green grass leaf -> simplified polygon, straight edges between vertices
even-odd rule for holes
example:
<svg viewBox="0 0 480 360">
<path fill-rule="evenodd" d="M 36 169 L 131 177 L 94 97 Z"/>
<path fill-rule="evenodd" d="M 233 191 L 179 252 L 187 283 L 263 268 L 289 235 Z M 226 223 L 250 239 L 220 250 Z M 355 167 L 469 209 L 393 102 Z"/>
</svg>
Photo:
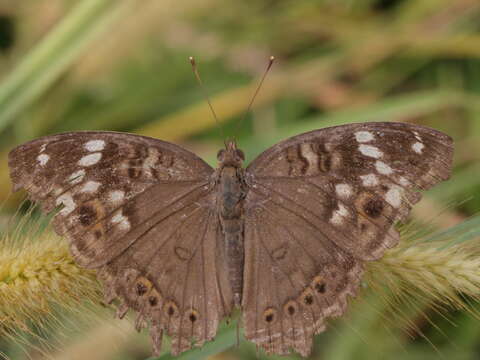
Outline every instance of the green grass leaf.
<svg viewBox="0 0 480 360">
<path fill-rule="evenodd" d="M 165 354 L 159 357 L 152 357 L 146 360 L 199 360 L 204 359 L 212 355 L 217 354 L 235 345 L 237 341 L 237 322 L 232 320 L 229 325 L 222 326 L 214 340 L 206 343 L 201 348 L 197 348 L 186 352 L 178 356 L 173 356 L 170 354 Z"/>
<path fill-rule="evenodd" d="M 100 34 L 107 30 L 112 21 L 118 17 L 125 9 L 129 2 L 120 2 L 113 0 L 85 0 L 78 3 L 71 11 L 40 43 L 29 52 L 9 75 L 0 85 L 0 130 L 2 130 L 14 121 L 16 117 L 41 96 L 78 57 L 81 52 Z"/>
</svg>

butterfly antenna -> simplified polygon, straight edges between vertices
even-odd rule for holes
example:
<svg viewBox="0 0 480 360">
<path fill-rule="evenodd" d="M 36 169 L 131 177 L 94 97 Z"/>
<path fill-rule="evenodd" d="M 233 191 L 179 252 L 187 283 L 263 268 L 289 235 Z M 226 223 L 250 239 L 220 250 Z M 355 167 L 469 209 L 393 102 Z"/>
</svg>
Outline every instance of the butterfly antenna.
<svg viewBox="0 0 480 360">
<path fill-rule="evenodd" d="M 256 97 L 259 92 L 268 73 L 272 66 L 274 61 L 275 61 L 275 57 L 274 56 L 270 56 L 268 64 L 266 69 L 263 74 L 259 83 L 250 101 L 243 117 L 237 124 L 236 128 L 234 133 L 237 133 L 239 129 L 241 123 L 243 123 L 251 109 Z"/>
<path fill-rule="evenodd" d="M 220 130 L 221 136 L 225 139 L 223 128 L 215 112 L 210 100 L 208 93 L 205 88 L 199 74 L 196 64 L 195 59 L 191 56 L 190 55 L 189 60 L 192 66 L 192 69 L 194 73 L 195 77 L 208 104 L 212 113 L 216 123 L 218 126 Z"/>
</svg>

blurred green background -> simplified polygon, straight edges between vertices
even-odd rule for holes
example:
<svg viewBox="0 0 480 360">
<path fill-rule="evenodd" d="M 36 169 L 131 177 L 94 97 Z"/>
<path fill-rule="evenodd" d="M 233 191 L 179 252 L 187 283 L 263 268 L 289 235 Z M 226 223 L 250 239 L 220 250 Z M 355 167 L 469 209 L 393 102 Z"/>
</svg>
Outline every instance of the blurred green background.
<svg viewBox="0 0 480 360">
<path fill-rule="evenodd" d="M 236 135 L 249 160 L 277 141 L 308 130 L 351 122 L 378 121 L 402 121 L 427 125 L 449 133 L 456 141 L 455 170 L 452 180 L 429 192 L 413 213 L 414 219 L 421 222 L 436 217 L 436 226 L 445 227 L 460 223 L 480 210 L 480 4 L 477 0 L 263 0 L 162 0 L 2 0 L 0 5 L 0 199 L 3 203 L 2 223 L 18 208 L 20 197 L 11 195 L 6 155 L 13 146 L 39 136 L 66 131 L 90 129 L 127 131 L 175 142 L 195 152 L 212 163 L 223 140 L 191 70 L 187 56 L 194 56 L 203 80 L 227 135 L 232 135 L 272 54 L 277 59 L 250 113 Z M 440 315 L 427 303 L 422 308 L 422 315 L 399 302 L 397 311 L 404 314 L 405 322 L 415 324 L 422 332 L 409 332 L 394 323 L 384 327 L 388 316 L 375 296 L 367 293 L 366 304 L 354 304 L 346 318 L 333 322 L 326 333 L 317 336 L 313 359 L 480 359 L 480 323 L 474 314 L 460 311 Z M 52 335 L 60 340 L 49 357 L 34 347 L 0 339 L 0 352 L 14 359 L 146 359 L 151 351 L 146 333 L 135 335 L 128 321 L 98 320 L 95 325 L 81 326 L 73 317 Z M 222 331 L 213 347 L 211 359 L 264 359 L 253 345 L 245 342 L 222 353 L 235 337 L 235 327 Z M 205 353 L 186 354 L 195 360 L 204 357 Z"/>
</svg>

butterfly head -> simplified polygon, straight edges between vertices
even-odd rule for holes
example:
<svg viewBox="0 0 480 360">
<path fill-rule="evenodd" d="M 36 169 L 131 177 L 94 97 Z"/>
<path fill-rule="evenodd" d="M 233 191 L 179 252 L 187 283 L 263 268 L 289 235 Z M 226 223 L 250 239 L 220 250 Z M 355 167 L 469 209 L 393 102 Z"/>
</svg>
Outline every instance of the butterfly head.
<svg viewBox="0 0 480 360">
<path fill-rule="evenodd" d="M 234 140 L 230 140 L 225 143 L 225 149 L 221 149 L 217 154 L 217 159 L 219 163 L 219 167 L 231 166 L 234 167 L 241 167 L 243 162 L 245 158 L 243 151 L 237 148 L 236 142 Z"/>
</svg>

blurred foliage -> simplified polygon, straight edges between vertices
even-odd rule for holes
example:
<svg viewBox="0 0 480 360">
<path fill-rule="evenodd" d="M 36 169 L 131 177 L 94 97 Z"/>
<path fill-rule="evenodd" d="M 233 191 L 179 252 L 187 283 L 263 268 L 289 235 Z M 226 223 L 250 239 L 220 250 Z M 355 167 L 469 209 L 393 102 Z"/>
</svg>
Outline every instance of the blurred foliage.
<svg viewBox="0 0 480 360">
<path fill-rule="evenodd" d="M 430 191 L 415 208 L 412 218 L 430 231 L 460 224 L 480 211 L 480 2 L 476 0 L 262 0 L 198 0 L 194 1 L 154 0 L 0 0 L 0 199 L 4 204 L 0 224 L 5 231 L 7 220 L 18 207 L 20 197 L 10 195 L 6 155 L 12 146 L 42 135 L 81 129 L 102 129 L 134 132 L 176 142 L 199 154 L 212 163 L 223 140 L 188 64 L 188 56 L 195 55 L 201 75 L 228 136 L 235 135 L 250 160 L 270 145 L 283 138 L 309 130 L 342 123 L 368 121 L 405 121 L 431 126 L 450 134 L 456 141 L 455 170 L 452 179 Z M 361 301 L 355 301 L 346 318 L 331 323 L 330 330 L 318 337 L 314 359 L 476 359 L 480 357 L 480 323 L 477 318 L 478 305 L 470 298 L 471 310 L 447 312 L 450 307 L 427 300 L 416 302 L 384 302 L 377 293 L 366 290 Z M 73 326 L 74 318 L 45 337 L 62 339 L 50 358 L 35 346 L 25 347 L 6 338 L 0 341 L 0 353 L 13 359 L 36 358 L 74 359 L 78 358 L 131 360 L 147 358 L 150 350 L 144 335 L 134 336 L 130 328 L 111 327 L 112 320 L 99 321 L 89 326 Z M 235 330 L 227 327 L 206 350 L 187 355 L 198 360 L 212 353 L 215 359 L 264 359 L 251 344 L 241 341 L 240 346 L 220 352 L 235 343 Z M 242 117 L 270 55 L 275 55 L 277 60 L 238 134 L 232 133 Z M 385 320 L 393 310 L 411 325 L 408 332 L 399 324 Z M 477 233 L 469 236 L 470 241 L 479 240 Z"/>
</svg>

